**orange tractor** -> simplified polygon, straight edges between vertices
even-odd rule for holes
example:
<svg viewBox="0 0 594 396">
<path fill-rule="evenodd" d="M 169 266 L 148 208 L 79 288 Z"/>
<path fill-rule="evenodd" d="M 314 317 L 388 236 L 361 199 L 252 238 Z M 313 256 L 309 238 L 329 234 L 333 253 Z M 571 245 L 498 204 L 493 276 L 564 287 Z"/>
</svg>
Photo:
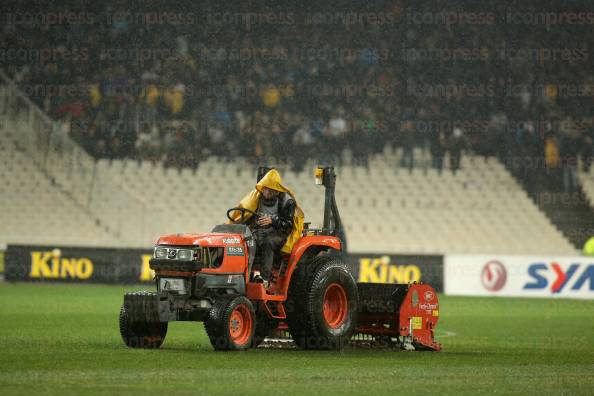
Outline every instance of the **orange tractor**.
<svg viewBox="0 0 594 396">
<path fill-rule="evenodd" d="M 137 348 L 158 348 L 164 342 L 169 321 L 202 321 L 214 350 L 243 350 L 259 346 L 267 337 L 285 335 L 291 338 L 298 347 L 305 349 L 339 349 L 356 339 L 383 341 L 409 349 L 440 350 L 440 345 L 434 341 L 434 331 L 439 315 L 438 298 L 433 288 L 425 284 L 378 284 L 356 283 L 352 268 L 344 262 L 346 242 L 334 195 L 336 176 L 332 167 L 316 169 L 316 183 L 325 186 L 324 220 L 322 229 L 311 229 L 306 226 L 302 236 L 294 245 L 290 254 L 277 257 L 270 285 L 266 289 L 263 284 L 253 281 L 259 260 L 253 235 L 249 227 L 243 223 L 216 225 L 210 233 L 166 235 L 158 239 L 150 265 L 155 273 L 157 292 L 137 292 L 125 294 L 119 320 L 121 336 L 127 346 Z M 238 211 L 244 216 L 245 208 L 232 208 L 226 213 L 229 218 Z M 269 169 L 262 167 L 258 172 L 259 181 Z"/>
</svg>

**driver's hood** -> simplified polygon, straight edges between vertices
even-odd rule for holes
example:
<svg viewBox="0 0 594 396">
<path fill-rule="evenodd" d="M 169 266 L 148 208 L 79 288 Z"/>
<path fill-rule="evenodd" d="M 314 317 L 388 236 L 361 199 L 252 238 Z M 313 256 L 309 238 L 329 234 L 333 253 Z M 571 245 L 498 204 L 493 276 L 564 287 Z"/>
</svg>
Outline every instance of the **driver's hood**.
<svg viewBox="0 0 594 396">
<path fill-rule="evenodd" d="M 267 172 L 261 180 L 257 183 L 255 188 L 258 192 L 262 192 L 262 188 L 266 187 L 273 190 L 286 193 L 290 191 L 289 189 L 282 184 L 281 176 L 276 169 L 272 169 Z M 291 194 L 292 196 L 295 194 Z"/>
<path fill-rule="evenodd" d="M 210 246 L 216 246 L 237 245 L 243 243 L 243 238 L 241 234 L 215 233 L 192 234 L 186 233 L 188 234 L 174 234 L 162 236 L 157 240 L 156 245 L 187 246 L 199 246 L 203 247 Z"/>
</svg>

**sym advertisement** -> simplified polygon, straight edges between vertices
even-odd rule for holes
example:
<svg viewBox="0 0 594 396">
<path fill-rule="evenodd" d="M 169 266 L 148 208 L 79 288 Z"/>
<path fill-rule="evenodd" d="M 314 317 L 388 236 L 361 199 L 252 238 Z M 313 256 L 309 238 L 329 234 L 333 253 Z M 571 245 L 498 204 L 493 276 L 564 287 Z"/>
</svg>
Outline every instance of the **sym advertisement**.
<svg viewBox="0 0 594 396">
<path fill-rule="evenodd" d="M 594 299 L 594 259 L 586 257 L 508 256 L 464 255 L 451 255 L 444 258 L 444 283 L 445 293 L 451 295 L 528 297 L 576 298 L 583 299 Z"/>
</svg>

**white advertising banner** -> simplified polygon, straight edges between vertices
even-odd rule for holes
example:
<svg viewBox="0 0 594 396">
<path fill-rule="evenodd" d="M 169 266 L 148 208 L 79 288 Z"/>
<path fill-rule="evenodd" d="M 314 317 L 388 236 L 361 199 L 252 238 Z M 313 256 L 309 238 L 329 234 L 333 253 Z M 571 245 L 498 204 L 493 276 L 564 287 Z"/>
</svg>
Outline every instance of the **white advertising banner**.
<svg viewBox="0 0 594 396">
<path fill-rule="evenodd" d="M 534 297 L 594 299 L 594 258 L 582 257 L 526 256 L 454 255 L 446 255 L 444 259 L 444 290 L 446 295 Z"/>
</svg>

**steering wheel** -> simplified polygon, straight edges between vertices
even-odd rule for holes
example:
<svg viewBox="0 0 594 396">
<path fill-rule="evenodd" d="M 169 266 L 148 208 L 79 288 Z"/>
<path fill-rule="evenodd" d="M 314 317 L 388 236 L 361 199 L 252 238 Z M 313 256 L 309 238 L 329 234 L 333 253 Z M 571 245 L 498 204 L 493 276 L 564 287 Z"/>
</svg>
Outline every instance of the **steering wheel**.
<svg viewBox="0 0 594 396">
<path fill-rule="evenodd" d="M 238 211 L 241 213 L 241 217 L 239 223 L 244 223 L 245 213 L 248 213 L 256 217 L 259 217 L 258 213 L 255 212 L 249 209 L 241 207 L 236 207 L 229 209 L 226 214 L 229 220 L 235 223 L 238 223 L 230 216 L 231 212 Z"/>
</svg>

